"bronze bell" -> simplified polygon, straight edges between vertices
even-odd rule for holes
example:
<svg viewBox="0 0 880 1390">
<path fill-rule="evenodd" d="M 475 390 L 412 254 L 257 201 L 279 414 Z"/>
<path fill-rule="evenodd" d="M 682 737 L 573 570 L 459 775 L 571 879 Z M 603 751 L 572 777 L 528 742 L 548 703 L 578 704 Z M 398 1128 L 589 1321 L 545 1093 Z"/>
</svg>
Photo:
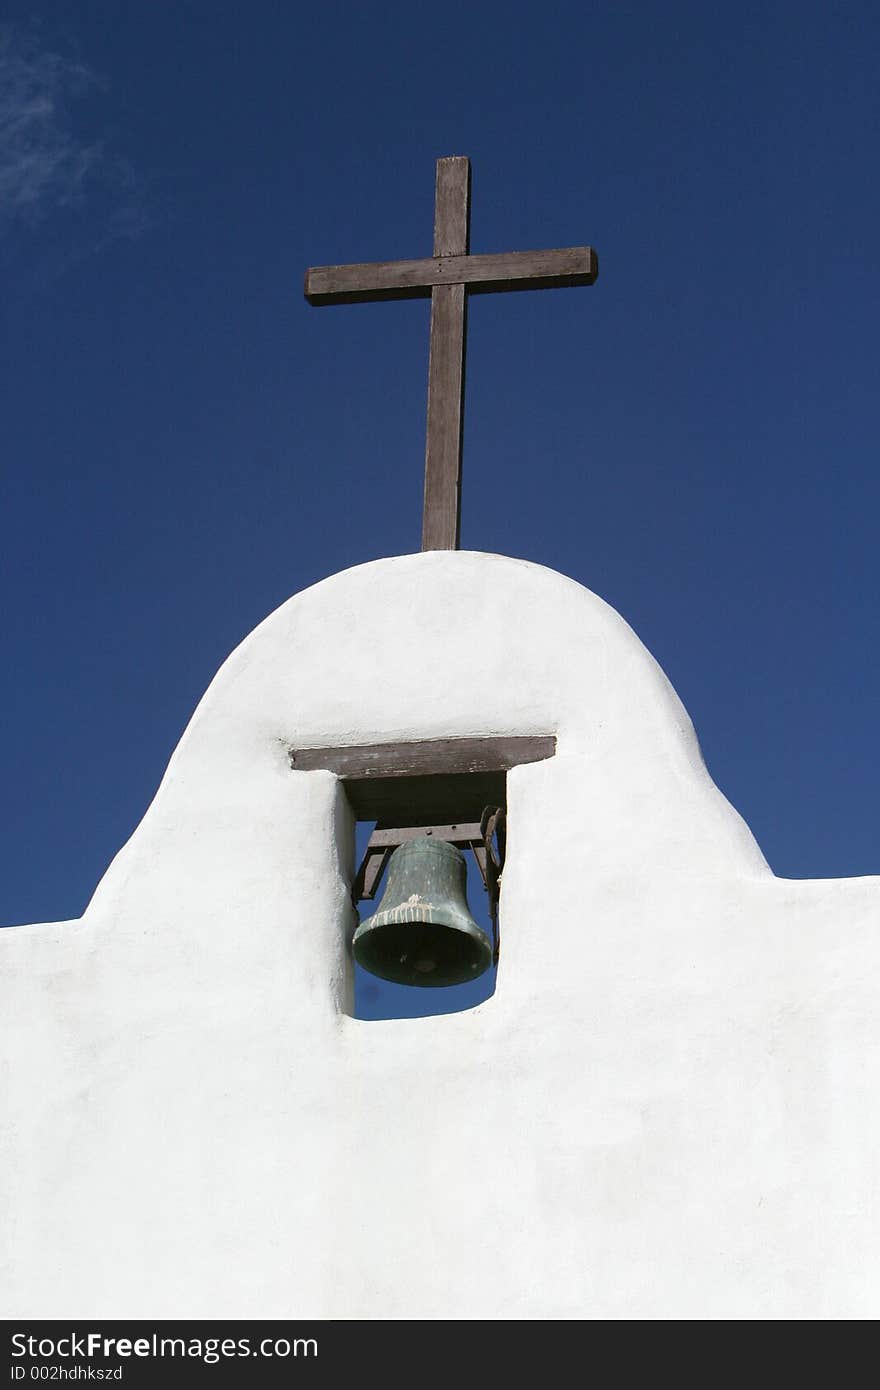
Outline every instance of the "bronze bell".
<svg viewBox="0 0 880 1390">
<path fill-rule="evenodd" d="M 355 959 L 364 969 L 384 980 L 399 984 L 429 987 L 457 985 L 478 978 L 492 963 L 493 951 L 490 939 L 469 913 L 466 894 L 466 862 L 463 854 L 449 842 L 425 836 L 400 845 L 390 858 L 386 886 L 378 911 L 360 924 L 352 940 Z"/>
</svg>

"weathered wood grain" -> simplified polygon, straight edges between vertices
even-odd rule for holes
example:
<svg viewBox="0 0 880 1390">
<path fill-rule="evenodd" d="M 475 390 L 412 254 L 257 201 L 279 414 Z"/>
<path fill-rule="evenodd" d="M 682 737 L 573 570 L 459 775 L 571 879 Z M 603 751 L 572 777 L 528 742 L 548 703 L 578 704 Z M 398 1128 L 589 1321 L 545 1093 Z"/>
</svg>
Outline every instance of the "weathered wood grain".
<svg viewBox="0 0 880 1390">
<path fill-rule="evenodd" d="M 556 739 L 554 735 L 503 736 L 451 738 L 359 745 L 294 748 L 289 749 L 290 767 L 298 771 L 329 770 L 344 779 L 360 779 L 460 774 L 508 770 L 515 766 L 547 759 L 555 755 Z"/>
<path fill-rule="evenodd" d="M 458 549 L 460 525 L 465 354 L 467 325 L 465 287 L 459 282 L 438 283 L 433 287 L 430 332 L 422 550 Z M 438 160 L 436 169 L 434 251 L 440 265 L 451 259 L 467 259 L 469 232 L 470 166 L 466 158 L 452 157 Z"/>
<path fill-rule="evenodd" d="M 438 287 L 432 295 L 422 540 L 422 551 L 458 549 L 460 529 L 466 323 L 465 286 L 458 284 Z"/>
<path fill-rule="evenodd" d="M 436 166 L 435 187 L 434 257 L 466 256 L 469 250 L 470 204 L 470 162 L 466 157 L 454 156 L 438 159 Z"/>
<path fill-rule="evenodd" d="M 471 822 L 424 826 L 398 827 L 391 828 L 379 826 L 372 832 L 367 849 L 394 847 L 419 839 L 430 837 L 437 838 L 456 845 L 468 845 L 473 841 L 482 842 L 480 822 Z"/>
<path fill-rule="evenodd" d="M 457 550 L 462 509 L 462 438 L 464 415 L 464 344 L 467 334 L 467 309 L 463 283 L 438 281 L 431 293 L 431 338 L 428 356 L 428 421 L 425 433 L 425 474 L 423 524 L 420 541 L 422 550 Z M 451 260 L 467 260 L 468 226 L 470 219 L 470 159 L 453 157 L 438 161 L 434 201 L 434 256 L 440 266 Z"/>
<path fill-rule="evenodd" d="M 306 272 L 304 290 L 307 301 L 315 306 L 422 297 L 432 298 L 430 341 L 422 551 L 458 549 L 460 532 L 464 395 L 468 295 L 480 293 L 593 285 L 599 270 L 595 250 L 586 246 L 481 255 L 469 255 L 470 189 L 470 162 L 466 157 L 454 156 L 437 160 L 435 182 L 434 254 L 431 258 L 312 267 Z"/>
<path fill-rule="evenodd" d="M 593 285 L 598 275 L 598 258 L 594 249 L 585 245 L 556 249 L 488 254 L 435 256 L 430 258 L 309 268 L 305 280 L 305 296 L 311 305 L 363 302 L 387 299 L 428 297 L 438 285 L 464 284 L 471 293 L 555 288 Z"/>
</svg>

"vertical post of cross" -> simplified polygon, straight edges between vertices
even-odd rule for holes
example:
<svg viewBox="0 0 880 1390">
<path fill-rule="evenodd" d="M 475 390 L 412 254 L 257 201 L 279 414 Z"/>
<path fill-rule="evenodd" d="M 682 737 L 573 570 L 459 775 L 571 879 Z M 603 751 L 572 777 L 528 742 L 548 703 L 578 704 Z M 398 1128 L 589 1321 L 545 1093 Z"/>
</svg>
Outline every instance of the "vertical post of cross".
<svg viewBox="0 0 880 1390">
<path fill-rule="evenodd" d="M 458 549 L 460 529 L 464 387 L 467 315 L 466 286 L 461 283 L 435 283 L 432 289 L 422 550 Z M 469 254 L 470 162 L 466 157 L 448 157 L 437 160 L 435 200 L 434 257 L 440 259 L 437 269 L 439 282 L 444 257 Z"/>
</svg>

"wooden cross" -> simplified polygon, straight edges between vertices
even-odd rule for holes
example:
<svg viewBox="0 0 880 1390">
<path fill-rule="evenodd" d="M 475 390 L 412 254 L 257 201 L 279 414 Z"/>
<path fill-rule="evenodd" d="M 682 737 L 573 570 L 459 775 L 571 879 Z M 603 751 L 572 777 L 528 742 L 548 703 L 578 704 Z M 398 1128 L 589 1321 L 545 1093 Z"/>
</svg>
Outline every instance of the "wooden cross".
<svg viewBox="0 0 880 1390">
<path fill-rule="evenodd" d="M 319 267 L 306 271 L 305 298 L 313 305 L 425 297 L 432 298 L 422 550 L 459 548 L 467 294 L 474 293 L 592 285 L 598 273 L 597 254 L 588 247 L 478 255 L 469 255 L 470 163 L 466 157 L 448 157 L 437 160 L 433 258 Z"/>
</svg>

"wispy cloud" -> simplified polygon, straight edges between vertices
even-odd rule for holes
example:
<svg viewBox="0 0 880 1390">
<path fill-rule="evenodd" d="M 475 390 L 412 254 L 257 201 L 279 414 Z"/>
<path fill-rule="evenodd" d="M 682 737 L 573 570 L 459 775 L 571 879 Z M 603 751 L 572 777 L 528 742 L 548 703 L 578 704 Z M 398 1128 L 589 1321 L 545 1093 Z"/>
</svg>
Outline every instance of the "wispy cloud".
<svg viewBox="0 0 880 1390">
<path fill-rule="evenodd" d="M 32 37 L 9 25 L 0 28 L 0 207 L 5 217 L 34 218 L 80 199 L 87 178 L 103 156 L 101 143 L 86 143 L 76 136 L 69 117 L 69 103 L 95 85 L 95 77 L 84 66 L 55 53 L 39 50 Z"/>
<path fill-rule="evenodd" d="M 49 226 L 64 212 L 70 236 L 63 259 L 69 263 L 101 249 L 111 241 L 138 236 L 151 221 L 146 212 L 143 179 L 98 135 L 86 135 L 87 123 L 82 116 L 84 98 L 103 93 L 107 84 L 75 57 L 56 52 L 41 43 L 38 29 L 0 24 L 0 231 L 26 230 L 30 233 Z"/>
</svg>

